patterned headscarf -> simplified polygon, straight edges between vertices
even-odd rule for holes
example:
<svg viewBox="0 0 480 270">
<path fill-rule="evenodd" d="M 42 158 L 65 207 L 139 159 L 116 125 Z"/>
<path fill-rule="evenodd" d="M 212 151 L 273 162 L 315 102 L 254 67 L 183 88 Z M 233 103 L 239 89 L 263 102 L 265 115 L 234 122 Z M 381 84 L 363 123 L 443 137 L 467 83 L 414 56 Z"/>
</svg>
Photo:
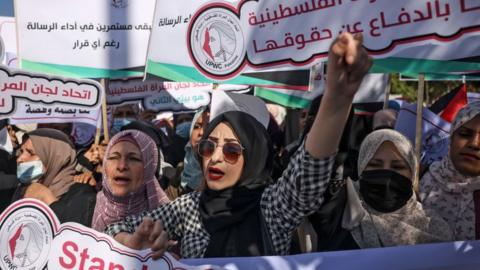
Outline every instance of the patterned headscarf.
<svg viewBox="0 0 480 270">
<path fill-rule="evenodd" d="M 475 239 L 476 230 L 475 227 L 475 210 L 473 192 L 480 189 L 480 176 L 473 177 L 462 175 L 455 167 L 451 159 L 450 155 L 446 155 L 442 160 L 432 163 L 428 171 L 423 177 L 420 182 L 420 197 L 425 207 L 434 209 L 448 222 L 454 234 L 455 240 L 470 240 Z M 456 130 L 480 114 L 480 102 L 474 102 L 467 105 L 458 112 L 451 128 L 451 137 Z"/>
<path fill-rule="evenodd" d="M 160 187 L 159 183 L 155 176 L 158 160 L 158 151 L 154 141 L 147 135 L 140 131 L 134 130 L 127 130 L 118 133 L 112 138 L 107 147 L 103 161 L 102 189 L 97 195 L 97 200 L 91 227 L 98 231 L 103 231 L 107 225 L 120 220 L 130 215 L 138 214 L 145 210 L 152 210 L 163 204 L 168 203 L 169 199 L 165 193 Z M 107 158 L 113 146 L 121 141 L 133 141 L 139 148 L 142 155 L 142 159 L 144 168 L 144 174 L 143 185 L 137 190 L 125 196 L 120 197 L 113 194 L 106 174 Z"/>
<path fill-rule="evenodd" d="M 451 240 L 451 234 L 447 224 L 437 215 L 430 211 L 425 211 L 419 201 L 417 201 L 416 196 L 412 196 L 403 207 L 395 211 L 388 213 L 379 212 L 368 205 L 361 200 L 351 180 L 347 179 L 347 196 L 348 200 L 342 224 L 343 227 L 351 230 L 353 238 L 361 248 L 367 248 L 406 245 L 447 241 Z M 417 168 L 416 159 L 414 153 L 413 148 L 408 139 L 398 132 L 393 130 L 383 129 L 372 132 L 364 140 L 359 151 L 358 168 L 360 176 L 379 148 L 384 142 L 388 141 L 393 143 L 398 151 L 408 164 L 413 176 Z"/>
<path fill-rule="evenodd" d="M 364 140 L 361 145 L 359 153 L 358 164 L 358 175 L 360 176 L 381 145 L 385 142 L 388 141 L 394 144 L 397 150 L 401 155 L 403 159 L 407 162 L 413 175 L 415 175 L 417 168 L 417 160 L 414 153 L 413 148 L 409 140 L 404 136 L 400 133 L 394 130 L 386 129 L 382 129 L 373 132 L 368 135 Z"/>
</svg>

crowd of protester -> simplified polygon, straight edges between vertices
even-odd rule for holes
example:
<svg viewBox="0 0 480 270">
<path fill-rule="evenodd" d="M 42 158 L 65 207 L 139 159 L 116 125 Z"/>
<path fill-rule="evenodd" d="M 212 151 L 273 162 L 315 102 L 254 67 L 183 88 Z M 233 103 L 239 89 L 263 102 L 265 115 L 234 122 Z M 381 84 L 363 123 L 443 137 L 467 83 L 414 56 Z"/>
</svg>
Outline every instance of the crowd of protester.
<svg viewBox="0 0 480 270">
<path fill-rule="evenodd" d="M 394 130 L 397 112 L 391 109 L 379 110 L 375 115 L 359 116 L 352 105 L 353 97 L 373 62 L 362 46 L 362 37 L 343 33 L 333 42 L 329 53 L 326 88 L 323 95 L 312 102 L 310 109 L 297 112 L 297 121 L 287 121 L 284 114 L 271 116 L 268 128 L 250 114 L 242 111 L 228 111 L 212 117 L 208 105 L 193 113 L 175 114 L 172 121 L 159 123 L 151 112 L 141 112 L 133 105 L 114 108 L 110 140 L 81 146 L 72 143 L 72 125 L 43 124 L 30 131 L 3 121 L 0 128 L 6 128 L 14 149 L 12 155 L 0 149 L 0 212 L 14 201 L 24 198 L 35 198 L 49 205 L 61 222 L 76 222 L 108 234 L 120 243 L 134 249 L 151 249 L 157 259 L 167 250 L 182 258 L 282 255 L 310 252 L 386 247 L 463 240 L 480 239 L 480 103 L 470 103 L 459 111 L 452 125 L 448 155 L 427 167 L 418 179 L 419 166 L 413 146 L 405 136 Z M 294 125 L 298 136 L 287 135 L 287 125 Z"/>
</svg>

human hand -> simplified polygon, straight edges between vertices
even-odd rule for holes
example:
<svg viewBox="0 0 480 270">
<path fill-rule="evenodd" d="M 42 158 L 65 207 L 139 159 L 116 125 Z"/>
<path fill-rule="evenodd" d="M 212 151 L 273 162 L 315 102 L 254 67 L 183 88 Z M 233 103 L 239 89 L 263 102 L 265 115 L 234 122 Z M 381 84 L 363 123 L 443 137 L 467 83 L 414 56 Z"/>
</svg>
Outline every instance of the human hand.
<svg viewBox="0 0 480 270">
<path fill-rule="evenodd" d="M 348 99 L 352 99 L 359 87 L 364 77 L 368 72 L 373 63 L 371 58 L 363 46 L 363 38 L 362 34 L 357 34 L 353 37 L 349 32 L 344 32 L 333 42 L 330 48 L 328 60 L 327 75 L 327 91 L 337 97 L 344 97 Z"/>
<path fill-rule="evenodd" d="M 95 187 L 97 183 L 94 177 L 92 172 L 88 171 L 85 172 L 74 176 L 74 182 L 85 184 Z"/>
<path fill-rule="evenodd" d="M 97 145 L 95 144 L 94 144 L 84 153 L 84 157 L 88 159 L 93 165 L 98 165 L 102 163 L 106 148 L 107 144 L 105 141 Z"/>
<path fill-rule="evenodd" d="M 169 240 L 167 232 L 164 229 L 163 224 L 159 219 L 155 222 L 150 218 L 145 218 L 133 234 L 124 233 L 120 233 L 115 236 L 115 239 L 122 244 L 130 248 L 137 250 L 141 250 L 145 249 L 150 248 L 152 252 L 152 259 L 156 260 L 162 257 L 165 252 L 171 246 L 176 244 L 176 241 Z"/>
</svg>

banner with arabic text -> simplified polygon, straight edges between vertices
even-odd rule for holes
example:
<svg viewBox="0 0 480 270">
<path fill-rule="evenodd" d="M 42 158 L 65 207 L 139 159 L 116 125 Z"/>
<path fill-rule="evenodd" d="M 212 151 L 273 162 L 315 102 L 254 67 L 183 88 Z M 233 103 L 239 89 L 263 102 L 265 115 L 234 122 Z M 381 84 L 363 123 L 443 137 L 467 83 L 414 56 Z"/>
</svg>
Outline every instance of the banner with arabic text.
<svg viewBox="0 0 480 270">
<path fill-rule="evenodd" d="M 24 199 L 11 204 L 0 216 L 0 268 L 6 270 L 26 270 L 63 269 L 131 270 L 135 269 L 140 270 L 158 269 L 163 270 L 183 269 L 188 270 L 220 270 L 224 268 L 206 265 L 200 267 L 196 266 L 190 267 L 179 262 L 167 253 L 158 260 L 152 261 L 150 250 L 136 251 L 122 245 L 109 236 L 76 223 L 60 223 L 54 212 L 46 205 L 38 200 L 30 199 Z"/>
<path fill-rule="evenodd" d="M 96 81 L 84 79 L 81 80 L 50 76 L 11 69 L 4 66 L 0 66 L 0 119 L 8 119 L 11 124 L 29 123 L 78 122 L 83 122 L 96 126 L 101 116 L 100 109 L 103 96 L 103 87 Z"/>
<path fill-rule="evenodd" d="M 142 75 L 144 67 L 154 8 L 155 0 L 130 1 L 66 0 L 61 1 L 55 0 L 15 0 L 15 6 L 19 48 L 22 69 L 71 77 L 94 78 L 110 78 Z"/>
<path fill-rule="evenodd" d="M 107 92 L 107 105 L 118 105 L 124 103 L 136 103 L 141 102 L 143 108 L 149 110 L 157 112 L 164 111 L 186 111 L 195 110 L 210 103 L 210 94 L 213 89 L 221 91 L 248 92 L 251 88 L 246 85 L 227 85 L 223 84 L 217 85 L 210 83 L 178 82 L 169 82 L 151 79 L 143 80 L 140 78 L 130 78 L 132 79 L 110 80 Z"/>
<path fill-rule="evenodd" d="M 147 72 L 170 80 L 195 81 L 201 82 L 216 81 L 262 85 L 267 83 L 249 74 L 267 70 L 295 70 L 308 67 L 317 60 L 325 61 L 330 45 L 340 32 L 363 33 L 364 45 L 371 55 L 376 58 L 372 73 L 383 73 L 404 70 L 419 72 L 429 72 L 435 67 L 441 66 L 443 72 L 471 69 L 477 69 L 480 65 L 460 62 L 453 66 L 443 63 L 467 51 L 478 54 L 474 50 L 457 51 L 451 50 L 447 56 L 440 54 L 429 54 L 426 48 L 416 51 L 420 47 L 430 45 L 449 45 L 454 42 L 456 47 L 475 44 L 470 38 L 474 37 L 477 42 L 480 29 L 480 5 L 478 1 L 468 0 L 395 1 L 383 0 L 368 1 L 348 0 L 283 0 L 277 1 L 257 0 L 243 0 L 236 4 L 217 1 L 193 1 L 182 0 L 176 1 L 158 0 L 154 18 L 147 61 Z M 162 42 L 162 38 L 169 36 L 169 42 Z"/>
</svg>

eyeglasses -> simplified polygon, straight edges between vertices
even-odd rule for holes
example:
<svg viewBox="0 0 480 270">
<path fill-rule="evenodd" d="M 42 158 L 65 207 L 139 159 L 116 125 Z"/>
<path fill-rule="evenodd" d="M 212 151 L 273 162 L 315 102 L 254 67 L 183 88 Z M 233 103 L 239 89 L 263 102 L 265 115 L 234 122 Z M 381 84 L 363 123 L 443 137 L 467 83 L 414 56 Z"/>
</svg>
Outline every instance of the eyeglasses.
<svg viewBox="0 0 480 270">
<path fill-rule="evenodd" d="M 231 142 L 223 143 L 222 150 L 225 161 L 229 163 L 235 163 L 238 159 L 242 153 L 244 147 L 238 143 Z M 201 140 L 198 145 L 198 154 L 205 158 L 210 158 L 213 154 L 215 150 L 219 146 L 217 143 L 207 139 L 208 140 Z"/>
</svg>

